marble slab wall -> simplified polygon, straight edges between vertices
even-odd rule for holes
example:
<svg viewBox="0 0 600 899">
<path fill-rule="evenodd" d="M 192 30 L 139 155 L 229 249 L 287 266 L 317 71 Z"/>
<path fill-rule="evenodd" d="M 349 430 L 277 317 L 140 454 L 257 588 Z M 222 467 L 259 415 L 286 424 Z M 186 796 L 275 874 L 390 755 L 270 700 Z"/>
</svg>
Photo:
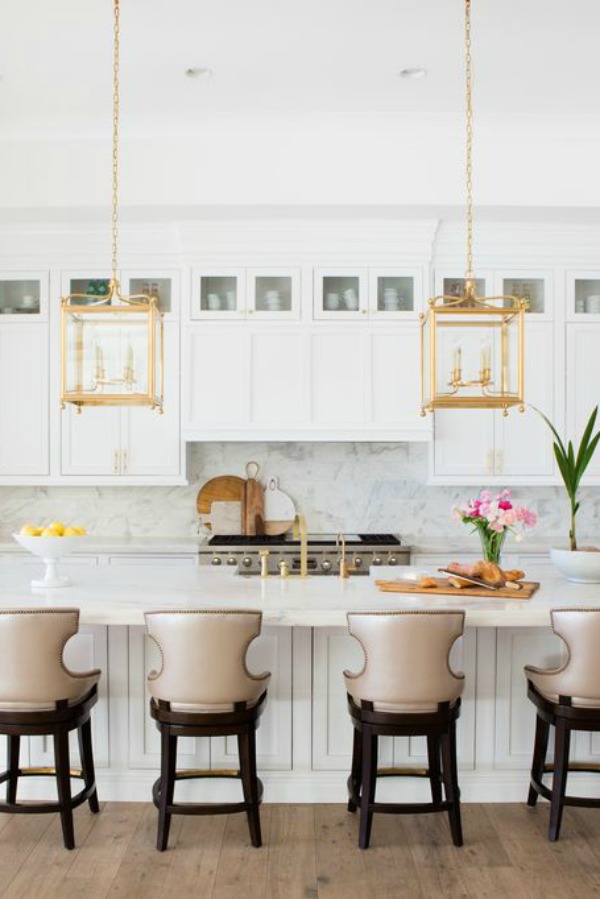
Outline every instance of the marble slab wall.
<svg viewBox="0 0 600 899">
<path fill-rule="evenodd" d="M 460 538 L 468 536 L 467 528 L 451 517 L 451 505 L 475 494 L 476 488 L 427 486 L 427 449 L 423 444 L 329 443 L 205 443 L 192 445 L 189 487 L 0 487 L 0 536 L 6 536 L 25 522 L 39 523 L 56 519 L 84 525 L 90 533 L 100 536 L 185 536 L 197 533 L 196 495 L 205 480 L 224 473 L 244 476 L 245 464 L 252 459 L 260 464 L 259 478 L 264 483 L 277 476 L 280 488 L 289 494 L 304 514 L 310 532 L 392 532 L 401 534 L 410 543 L 428 538 Z M 513 490 L 516 499 L 538 512 L 541 521 L 531 537 L 567 539 L 568 508 L 564 490 L 558 487 L 517 487 Z M 600 488 L 582 490 L 582 506 L 579 517 L 579 534 L 600 538 Z"/>
</svg>

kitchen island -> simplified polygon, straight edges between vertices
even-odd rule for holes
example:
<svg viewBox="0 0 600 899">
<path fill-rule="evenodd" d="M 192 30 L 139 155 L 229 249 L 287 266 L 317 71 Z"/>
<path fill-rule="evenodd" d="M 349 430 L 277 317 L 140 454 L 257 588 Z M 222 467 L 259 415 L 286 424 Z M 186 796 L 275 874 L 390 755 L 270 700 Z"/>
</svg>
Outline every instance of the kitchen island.
<svg viewBox="0 0 600 899">
<path fill-rule="evenodd" d="M 5 561 L 0 566 L 0 608 L 78 606 L 81 610 L 81 633 L 68 644 L 64 658 L 73 668 L 100 667 L 103 672 L 93 723 L 100 798 L 148 801 L 159 763 L 159 737 L 147 713 L 146 673 L 160 664 L 155 645 L 145 637 L 143 613 L 145 609 L 210 607 L 263 609 L 263 634 L 249 648 L 248 661 L 252 671 L 272 670 L 268 704 L 257 735 L 258 762 L 265 785 L 265 801 L 307 802 L 344 801 L 351 746 L 351 728 L 345 700 L 342 669 L 359 669 L 363 652 L 346 630 L 345 612 L 350 609 L 465 608 L 466 632 L 453 651 L 452 664 L 467 675 L 459 732 L 460 782 L 464 801 L 524 801 L 533 741 L 534 711 L 526 697 L 523 664 L 557 664 L 566 650 L 549 626 L 549 609 L 559 606 L 600 607 L 600 585 L 571 585 L 547 567 L 527 570 L 529 580 L 541 580 L 541 588 L 530 600 L 381 594 L 367 576 L 342 581 L 334 577 L 266 579 L 239 576 L 232 570 L 158 564 L 102 567 L 64 561 L 60 570 L 73 578 L 73 586 L 56 590 L 31 590 L 30 578 L 40 574 L 40 566 Z M 236 766 L 236 743 L 221 737 L 209 740 L 181 741 L 182 766 L 228 768 Z M 421 739 L 381 741 L 381 765 L 422 764 L 426 754 Z M 32 738 L 23 749 L 22 764 L 52 764 L 50 747 L 40 738 Z M 576 759 L 600 761 L 600 738 L 578 733 L 573 747 Z M 424 783 L 407 781 L 397 786 L 390 781 L 382 785 L 381 796 L 400 788 L 406 797 L 421 797 Z M 206 790 L 236 789 L 238 785 L 203 784 Z M 581 789 L 587 792 L 593 780 L 581 774 Z M 32 779 L 24 788 L 39 789 Z"/>
</svg>

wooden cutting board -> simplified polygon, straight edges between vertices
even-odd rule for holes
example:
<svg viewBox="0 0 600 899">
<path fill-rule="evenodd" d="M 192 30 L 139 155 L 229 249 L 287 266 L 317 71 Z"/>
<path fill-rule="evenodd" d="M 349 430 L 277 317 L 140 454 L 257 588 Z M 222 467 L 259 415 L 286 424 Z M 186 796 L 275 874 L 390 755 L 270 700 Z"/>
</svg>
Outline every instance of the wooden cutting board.
<svg viewBox="0 0 600 899">
<path fill-rule="evenodd" d="M 462 596 L 466 599 L 473 597 L 500 598 L 507 598 L 519 600 L 525 600 L 530 598 L 540 586 L 539 582 L 521 582 L 522 587 L 519 591 L 504 587 L 494 590 L 473 585 L 468 587 L 458 588 L 451 586 L 445 578 L 433 578 L 437 583 L 437 587 L 430 588 L 420 587 L 418 583 L 414 581 L 388 580 L 376 580 L 375 583 L 380 591 L 407 594 L 442 595 Z"/>
<path fill-rule="evenodd" d="M 229 475 L 214 478 L 206 482 L 200 490 L 197 496 L 196 508 L 204 525 L 210 529 L 210 515 L 212 502 L 244 502 L 246 482 L 245 478 Z"/>
<path fill-rule="evenodd" d="M 246 466 L 247 481 L 245 481 L 244 494 L 242 502 L 242 528 L 244 534 L 250 536 L 261 535 L 265 533 L 264 489 L 256 477 L 259 471 L 259 465 L 255 462 L 249 462 Z"/>
</svg>

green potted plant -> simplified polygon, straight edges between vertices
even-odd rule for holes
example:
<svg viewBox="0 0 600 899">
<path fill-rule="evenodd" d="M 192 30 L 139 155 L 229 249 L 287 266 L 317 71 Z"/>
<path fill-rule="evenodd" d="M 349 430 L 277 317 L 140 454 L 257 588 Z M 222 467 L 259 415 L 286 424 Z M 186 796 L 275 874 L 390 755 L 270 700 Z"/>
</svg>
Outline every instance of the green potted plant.
<svg viewBox="0 0 600 899">
<path fill-rule="evenodd" d="M 600 440 L 600 430 L 593 434 L 598 413 L 597 405 L 589 417 L 577 449 L 570 440 L 566 446 L 552 423 L 540 410 L 536 409 L 551 430 L 554 437 L 554 452 L 557 464 L 569 498 L 570 512 L 569 549 L 551 548 L 550 553 L 553 562 L 560 572 L 571 581 L 587 583 L 600 583 L 600 551 L 595 547 L 579 547 L 577 543 L 576 528 L 576 519 L 580 506 L 578 494 L 582 478 L 592 458 Z"/>
</svg>

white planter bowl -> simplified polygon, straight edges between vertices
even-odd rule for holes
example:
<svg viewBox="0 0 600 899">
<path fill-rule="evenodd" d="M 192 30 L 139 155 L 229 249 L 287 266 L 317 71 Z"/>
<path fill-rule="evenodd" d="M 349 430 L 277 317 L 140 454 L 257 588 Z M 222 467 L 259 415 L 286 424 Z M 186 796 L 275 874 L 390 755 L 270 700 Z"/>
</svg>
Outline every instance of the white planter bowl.
<svg viewBox="0 0 600 899">
<path fill-rule="evenodd" d="M 578 583 L 600 583 L 600 552 L 588 551 L 574 551 L 557 548 L 550 548 L 550 554 L 551 560 L 560 573 L 570 581 Z"/>
<path fill-rule="evenodd" d="M 68 555 L 81 546 L 86 539 L 84 535 L 62 537 L 56 536 L 32 536 L 20 534 L 13 534 L 14 539 L 24 548 L 30 552 L 41 557 L 46 565 L 45 575 L 43 579 L 34 579 L 31 583 L 33 587 L 52 588 L 69 586 L 71 582 L 69 578 L 59 575 L 57 569 L 58 560 Z"/>
</svg>

